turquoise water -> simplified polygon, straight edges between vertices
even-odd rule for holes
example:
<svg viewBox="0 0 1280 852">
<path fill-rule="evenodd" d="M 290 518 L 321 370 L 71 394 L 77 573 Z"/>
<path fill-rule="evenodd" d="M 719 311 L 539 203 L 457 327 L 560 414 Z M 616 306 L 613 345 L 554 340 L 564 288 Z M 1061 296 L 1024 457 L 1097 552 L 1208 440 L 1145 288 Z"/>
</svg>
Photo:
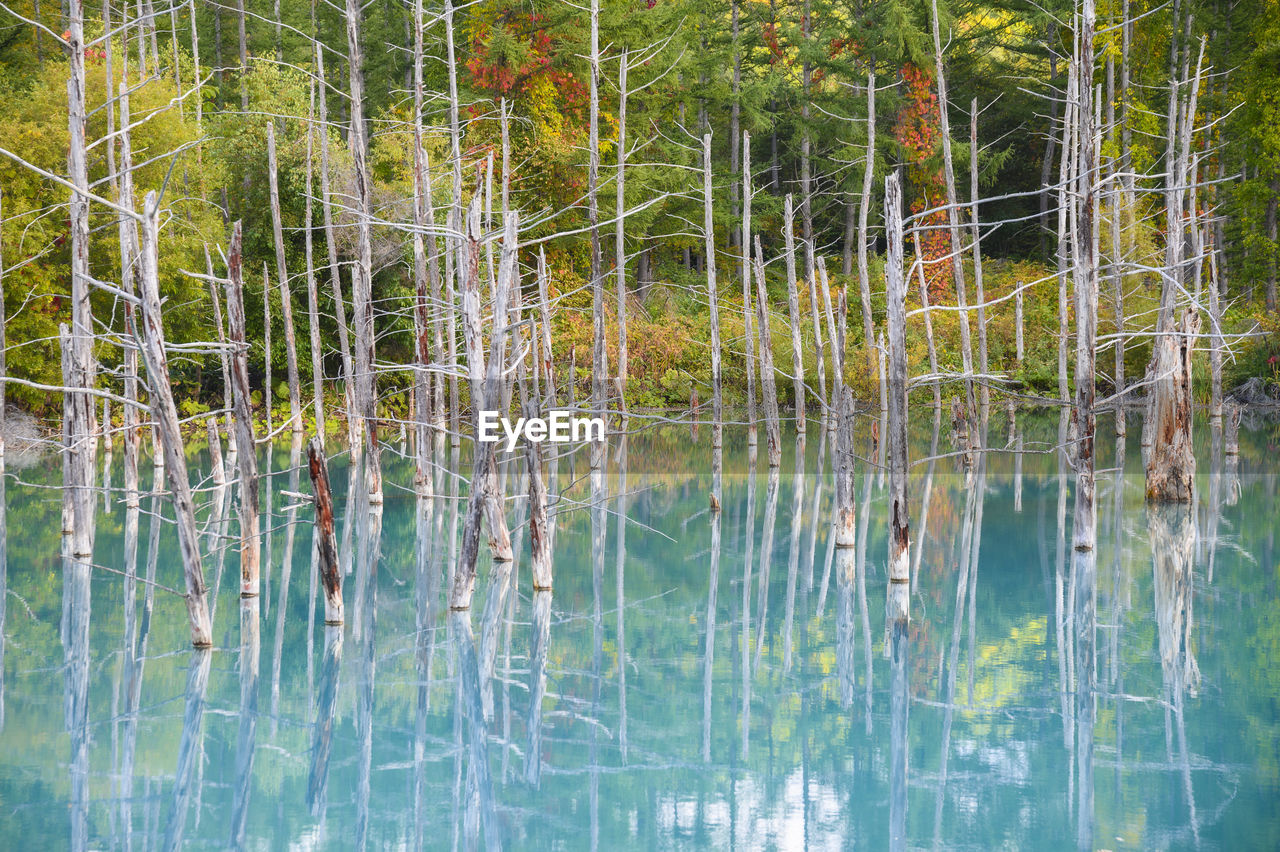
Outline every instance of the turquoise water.
<svg viewBox="0 0 1280 852">
<path fill-rule="evenodd" d="M 831 458 L 813 423 L 802 453 L 787 430 L 781 469 L 749 463 L 742 429 L 726 430 L 721 513 L 707 509 L 714 482 L 709 426 L 655 425 L 627 438 L 624 480 L 616 440 L 595 510 L 585 451 L 560 460 L 553 593 L 531 592 L 523 500 L 507 503 L 518 555 L 512 595 L 497 605 L 483 551 L 473 611 L 450 615 L 443 600 L 456 509 L 451 478 L 438 471 L 435 501 L 414 498 L 412 464 L 387 447 L 387 499 L 381 511 L 346 503 L 347 457 L 332 461 L 348 623 L 326 629 L 313 575 L 311 509 L 278 492 L 309 492 L 306 473 L 290 472 L 291 447 L 276 445 L 264 592 L 254 605 L 237 598 L 236 519 L 209 478 L 209 454 L 193 451 L 209 584 L 217 583 L 213 652 L 189 650 L 175 528 L 156 519 L 149 463 L 144 466 L 136 572 L 160 585 L 126 592 L 128 511 L 122 499 L 120 455 L 99 465 L 105 481 L 91 577 L 65 576 L 59 555 L 60 469 L 56 456 L 10 475 L 6 490 L 7 548 L 0 767 L 0 847 L 9 849 L 296 848 L 905 848 L 1280 849 L 1280 513 L 1276 425 L 1244 426 L 1236 461 L 1201 423 L 1198 504 L 1184 512 L 1147 514 L 1137 422 L 1122 449 L 1107 418 L 1099 424 L 1097 565 L 1082 568 L 1070 558 L 1074 476 L 1062 463 L 1057 414 L 1022 412 L 1017 429 L 993 415 L 986 459 L 967 475 L 926 409 L 913 424 L 912 457 L 943 456 L 912 468 L 912 583 L 909 626 L 885 630 L 887 494 L 867 435 L 857 478 L 859 547 L 833 549 Z M 508 493 L 523 493 L 520 463 L 507 468 Z M 444 454 L 443 468 L 469 471 Z"/>
</svg>

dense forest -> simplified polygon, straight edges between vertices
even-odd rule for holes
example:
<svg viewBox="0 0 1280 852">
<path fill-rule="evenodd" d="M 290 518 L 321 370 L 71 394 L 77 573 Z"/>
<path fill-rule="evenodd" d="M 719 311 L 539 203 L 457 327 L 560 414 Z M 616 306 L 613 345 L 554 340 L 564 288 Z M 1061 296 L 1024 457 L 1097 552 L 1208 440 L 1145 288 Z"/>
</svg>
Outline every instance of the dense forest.
<svg viewBox="0 0 1280 852">
<path fill-rule="evenodd" d="M 505 211 L 519 211 L 517 261 L 525 302 L 548 293 L 556 383 L 592 392 L 593 372 L 624 378 L 629 406 L 668 406 L 710 397 L 708 253 L 715 254 L 726 396 L 739 402 L 755 394 L 750 269 L 741 234 L 759 235 L 767 261 L 765 290 L 776 321 L 778 394 L 793 404 L 804 373 L 821 398 L 834 360 L 821 310 L 827 284 L 851 319 L 845 379 L 862 399 L 875 399 L 874 338 L 885 322 L 883 177 L 896 173 L 903 190 L 913 307 L 927 297 L 936 310 L 908 317 L 912 374 L 982 372 L 993 389 L 1069 399 L 1075 328 L 1069 301 L 1071 138 L 1082 98 L 1073 72 L 1079 10 L 1070 3 L 882 3 L 647 0 L 582 6 L 550 2 L 308 4 L 39 4 L 7 5 L 0 37 L 0 194 L 9 399 L 43 415 L 58 411 L 59 324 L 73 320 L 75 220 L 68 188 L 86 183 L 84 271 L 88 300 L 98 384 L 121 384 L 127 322 L 120 265 L 134 266 L 117 205 L 138 209 L 146 192 L 157 192 L 157 271 L 173 386 L 184 416 L 231 406 L 218 347 L 197 345 L 227 339 L 218 304 L 233 222 L 241 222 L 248 376 L 255 406 L 297 398 L 299 380 L 350 377 L 368 354 L 380 417 L 409 419 L 414 360 L 456 377 L 464 341 L 455 317 L 466 207 L 481 198 L 484 277 L 493 282 Z M 1098 370 L 1102 384 L 1120 388 L 1142 374 L 1175 241 L 1183 292 L 1206 312 L 1202 350 L 1224 349 L 1227 389 L 1252 375 L 1276 382 L 1277 198 L 1280 194 L 1280 11 L 1273 1 L 1134 3 L 1100 5 L 1088 73 L 1097 146 L 1095 233 L 1103 271 L 1099 348 L 1125 353 Z M 84 159 L 69 169 L 68 79 L 80 79 Z M 971 363 L 968 327 L 976 298 L 981 365 Z M 1222 296 L 1218 320 L 1208 321 L 1210 288 Z M 419 353 L 414 323 L 436 334 Z M 702 136 L 710 135 L 707 196 Z"/>
</svg>

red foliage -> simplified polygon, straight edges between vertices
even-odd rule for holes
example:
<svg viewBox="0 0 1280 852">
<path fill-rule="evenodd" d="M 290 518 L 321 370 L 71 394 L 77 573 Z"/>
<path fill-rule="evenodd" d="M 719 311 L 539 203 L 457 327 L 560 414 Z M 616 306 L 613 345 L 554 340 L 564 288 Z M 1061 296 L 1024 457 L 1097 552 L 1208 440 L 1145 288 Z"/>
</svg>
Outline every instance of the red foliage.
<svg viewBox="0 0 1280 852">
<path fill-rule="evenodd" d="M 940 117 L 932 72 L 909 63 L 900 70 L 907 90 L 894 127 L 894 136 L 907 160 L 911 186 L 916 191 L 910 201 L 910 210 L 915 213 L 942 206 L 945 199 L 945 176 L 936 159 L 941 147 Z M 921 234 L 921 245 L 931 297 L 937 298 L 950 289 L 952 283 L 950 263 L 929 263 L 945 256 L 949 251 L 949 238 L 945 227 L 947 220 L 945 213 L 939 211 L 927 217 L 924 224 L 931 228 Z"/>
<path fill-rule="evenodd" d="M 567 106 L 580 107 L 588 98 L 587 87 L 570 72 L 556 66 L 558 42 L 545 27 L 544 15 L 533 13 L 526 15 L 504 14 L 490 25 L 483 26 L 472 39 L 473 56 L 466 64 L 475 86 L 489 91 L 493 97 L 512 97 L 518 94 L 527 94 L 535 78 L 544 77 L 554 83 Z M 495 30 L 500 28 L 511 39 L 520 43 L 524 53 L 523 61 L 510 65 L 509 58 L 493 51 Z"/>
</svg>

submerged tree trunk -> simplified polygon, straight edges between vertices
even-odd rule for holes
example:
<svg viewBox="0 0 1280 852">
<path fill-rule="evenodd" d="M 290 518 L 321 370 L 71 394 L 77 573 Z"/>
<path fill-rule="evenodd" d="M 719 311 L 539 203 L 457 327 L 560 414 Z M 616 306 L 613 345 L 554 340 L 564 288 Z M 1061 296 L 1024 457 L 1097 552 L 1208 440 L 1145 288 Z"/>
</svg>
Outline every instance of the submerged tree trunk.
<svg viewBox="0 0 1280 852">
<path fill-rule="evenodd" d="M 371 234 L 372 200 L 371 176 L 367 158 L 366 131 L 364 117 L 364 64 L 361 33 L 362 7 L 354 0 L 347 0 L 345 9 L 349 72 L 351 114 L 349 138 L 352 155 L 356 203 L 357 260 L 353 268 L 352 304 L 355 341 L 353 361 L 357 428 L 363 430 L 366 448 L 366 483 L 371 503 L 378 504 L 382 502 L 382 483 L 376 422 L 376 398 L 374 368 L 374 312 L 372 300 L 372 257 Z"/>
<path fill-rule="evenodd" d="M 149 192 L 144 200 L 141 248 L 141 274 L 142 352 L 151 386 L 150 398 L 152 413 L 162 443 L 169 489 L 173 496 L 186 588 L 186 603 L 190 624 L 192 644 L 197 647 L 212 646 L 211 628 L 192 493 L 187 473 L 185 450 L 179 428 L 178 414 L 170 382 L 161 314 L 158 267 L 158 201 L 155 193 Z"/>
<path fill-rule="evenodd" d="M 327 464 L 322 443 L 314 437 L 308 446 L 308 468 L 313 487 L 316 513 L 316 542 L 319 571 L 325 595 L 325 625 L 341 625 L 344 620 L 344 609 L 342 593 L 342 575 L 337 556 L 333 503 Z"/>
<path fill-rule="evenodd" d="M 743 210 L 741 262 L 744 333 L 744 354 L 746 373 L 748 444 L 753 445 L 757 443 L 756 380 L 755 348 L 751 302 L 751 245 L 752 181 L 750 135 L 744 131 L 742 148 L 743 168 L 742 174 L 743 188 Z"/>
<path fill-rule="evenodd" d="M 890 621 L 907 620 L 910 582 L 910 556 L 909 511 L 907 489 L 908 463 L 907 404 L 908 369 L 905 338 L 906 315 L 905 311 L 906 287 L 903 271 L 903 230 L 900 189 L 897 175 L 892 173 L 886 177 L 884 205 L 887 239 L 885 267 L 887 299 L 888 354 L 887 397 L 888 410 L 886 436 L 890 507 L 888 553 L 889 592 L 887 617 Z"/>
<path fill-rule="evenodd" d="M 1156 337 L 1151 374 L 1151 400 L 1148 406 L 1152 445 L 1146 467 L 1146 491 L 1148 500 L 1160 502 L 1188 502 L 1194 499 L 1194 481 L 1196 465 L 1192 440 L 1193 403 L 1192 388 L 1192 359 L 1195 338 L 1200 326 L 1200 318 L 1195 310 L 1187 308 L 1175 329 Z"/>
</svg>

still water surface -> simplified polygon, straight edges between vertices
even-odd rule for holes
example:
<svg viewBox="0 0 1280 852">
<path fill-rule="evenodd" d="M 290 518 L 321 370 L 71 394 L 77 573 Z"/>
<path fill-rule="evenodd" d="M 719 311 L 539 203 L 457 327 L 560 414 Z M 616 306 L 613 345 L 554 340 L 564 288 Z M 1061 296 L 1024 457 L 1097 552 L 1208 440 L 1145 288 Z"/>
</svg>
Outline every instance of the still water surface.
<svg viewBox="0 0 1280 852">
<path fill-rule="evenodd" d="M 1238 460 L 1200 423 L 1199 501 L 1185 512 L 1148 512 L 1143 499 L 1139 425 L 1131 415 L 1127 443 L 1100 421 L 1096 584 L 1073 569 L 1070 550 L 1074 476 L 1054 448 L 1061 433 L 1058 415 L 1023 411 L 1015 428 L 993 416 L 986 459 L 967 476 L 924 410 L 913 427 L 912 457 L 943 456 L 912 468 L 912 618 L 906 631 L 886 632 L 886 485 L 874 464 L 858 465 L 859 546 L 849 551 L 833 548 L 831 458 L 814 425 L 801 452 L 789 434 L 780 470 L 749 462 L 742 430 L 726 430 L 721 513 L 707 508 L 714 485 L 710 427 L 655 426 L 611 446 L 604 500 L 593 504 L 586 452 L 560 460 L 554 593 L 531 592 L 524 501 L 508 502 L 518 558 L 511 594 L 499 604 L 484 556 L 469 617 L 442 605 L 457 513 L 456 480 L 438 471 L 434 501 L 414 498 L 412 463 L 387 455 L 388 496 L 381 512 L 347 501 L 348 457 L 332 462 L 346 580 L 346 627 L 325 628 L 313 567 L 311 510 L 280 491 L 310 491 L 288 444 L 274 447 L 265 591 L 254 605 L 237 598 L 236 514 L 211 478 L 208 452 L 192 454 L 192 477 L 200 477 L 207 580 L 217 588 L 213 652 L 189 650 L 180 567 L 170 509 L 145 490 L 136 514 L 123 502 L 119 452 L 101 465 L 105 484 L 91 578 L 64 577 L 59 555 L 60 471 L 56 457 L 11 475 L 7 487 L 7 573 L 0 700 L 0 849 L 694 848 L 1280 849 L 1280 553 L 1276 549 L 1279 429 L 1263 423 L 1242 427 Z M 135 533 L 137 574 L 160 585 L 126 582 Z M 509 466 L 508 493 L 523 493 L 522 465 Z M 442 470 L 470 470 L 444 454 Z"/>
</svg>

